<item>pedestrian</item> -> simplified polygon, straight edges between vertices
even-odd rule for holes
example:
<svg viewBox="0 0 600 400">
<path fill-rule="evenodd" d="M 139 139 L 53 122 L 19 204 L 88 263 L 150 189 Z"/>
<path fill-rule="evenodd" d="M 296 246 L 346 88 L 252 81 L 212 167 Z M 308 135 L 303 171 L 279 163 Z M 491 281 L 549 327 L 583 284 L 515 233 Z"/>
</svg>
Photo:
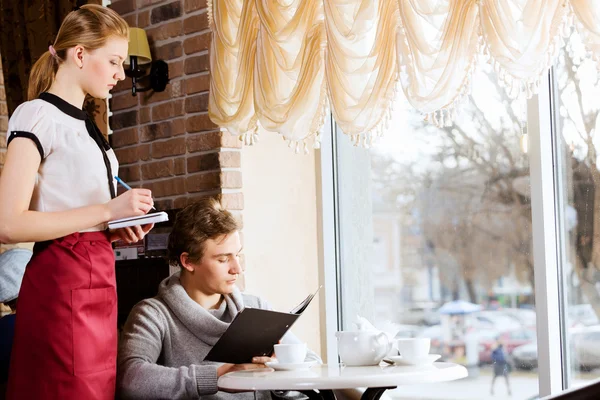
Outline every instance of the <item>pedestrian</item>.
<svg viewBox="0 0 600 400">
<path fill-rule="evenodd" d="M 502 342 L 498 341 L 497 346 L 492 352 L 491 358 L 493 365 L 493 378 L 491 384 L 491 395 L 494 395 L 494 386 L 497 376 L 503 376 L 505 380 L 509 397 L 511 395 L 512 395 L 510 386 L 509 377 L 512 368 L 507 358 Z"/>
</svg>

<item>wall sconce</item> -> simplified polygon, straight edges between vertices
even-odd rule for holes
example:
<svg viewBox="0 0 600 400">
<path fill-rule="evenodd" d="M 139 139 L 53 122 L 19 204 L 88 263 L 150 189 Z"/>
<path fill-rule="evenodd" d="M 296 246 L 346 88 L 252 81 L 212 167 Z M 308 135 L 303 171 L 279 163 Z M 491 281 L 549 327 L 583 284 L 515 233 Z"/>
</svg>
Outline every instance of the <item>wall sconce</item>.
<svg viewBox="0 0 600 400">
<path fill-rule="evenodd" d="M 152 90 L 155 92 L 160 92 L 164 91 L 169 80 L 168 71 L 168 65 L 165 61 L 161 60 L 152 61 L 150 50 L 146 33 L 143 29 L 130 27 L 129 32 L 129 40 L 128 59 L 123 63 L 130 66 L 125 70 L 125 74 L 132 79 L 132 95 L 137 97 L 137 92 L 142 92 Z M 144 88 L 137 88 L 137 81 L 147 77 L 149 80 L 149 86 Z M 146 76 L 146 66 L 150 63 L 150 73 Z"/>
</svg>

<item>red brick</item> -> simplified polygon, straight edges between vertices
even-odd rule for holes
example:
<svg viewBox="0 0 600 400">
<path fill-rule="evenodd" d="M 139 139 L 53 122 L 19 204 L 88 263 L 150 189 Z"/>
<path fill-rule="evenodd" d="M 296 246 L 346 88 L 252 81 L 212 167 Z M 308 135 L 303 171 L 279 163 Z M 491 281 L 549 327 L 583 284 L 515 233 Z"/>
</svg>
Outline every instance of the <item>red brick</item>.
<svg viewBox="0 0 600 400">
<path fill-rule="evenodd" d="M 186 141 L 184 137 L 179 137 L 181 138 L 176 138 L 165 141 L 157 142 L 152 143 L 152 158 L 158 159 L 164 157 L 185 154 L 186 150 Z"/>
<path fill-rule="evenodd" d="M 184 157 L 179 157 L 174 159 L 174 174 L 177 175 L 181 175 L 186 173 L 186 161 Z"/>
<path fill-rule="evenodd" d="M 151 108 L 149 107 L 142 107 L 144 108 L 140 108 L 139 113 L 140 124 L 144 124 L 150 122 L 151 120 Z"/>
<path fill-rule="evenodd" d="M 219 172 L 209 172 L 205 173 L 190 175 L 187 176 L 187 189 L 189 193 L 198 192 L 212 190 L 220 188 L 220 176 Z"/>
<path fill-rule="evenodd" d="M 125 77 L 125 79 L 121 81 L 118 81 L 117 84 L 112 91 L 112 94 L 115 95 L 118 93 L 123 92 L 123 93 L 127 92 L 131 95 L 132 82 L 131 78 L 127 77 Z"/>
<path fill-rule="evenodd" d="M 179 135 L 184 133 L 184 118 L 179 118 L 177 119 L 153 124 L 145 125 L 140 128 L 140 141 L 143 142 L 153 141 L 153 140 L 175 136 Z"/>
<path fill-rule="evenodd" d="M 207 92 L 210 88 L 210 74 L 204 74 L 202 75 L 193 77 L 186 79 L 186 90 L 187 94 L 191 94 L 201 92 Z"/>
<path fill-rule="evenodd" d="M 137 27 L 142 28 L 146 28 L 149 24 L 150 26 L 150 12 L 149 10 L 147 11 L 143 11 L 138 13 L 137 16 Z"/>
<path fill-rule="evenodd" d="M 128 26 L 132 27 L 136 26 L 137 22 L 137 15 L 135 14 L 130 14 L 122 18 L 127 22 Z"/>
<path fill-rule="evenodd" d="M 187 58 L 184 65 L 184 70 L 186 74 L 192 74 L 205 71 L 208 71 L 210 66 L 208 53 L 203 55 Z"/>
<path fill-rule="evenodd" d="M 141 160 L 145 161 L 150 160 L 150 144 L 145 144 L 143 145 L 139 145 L 139 155 Z"/>
<path fill-rule="evenodd" d="M 7 104 L 4 102 L 0 102 L 0 116 L 8 116 L 8 111 Z M 2 76 L 1 72 L 0 75 L 1 76 Z M 4 90 L 2 89 L 0 89 L 0 90 Z"/>
<path fill-rule="evenodd" d="M 176 37 L 181 35 L 183 30 L 183 24 L 181 20 L 176 20 L 159 26 L 155 28 L 147 30 L 148 37 L 155 41 L 164 40 L 169 38 Z"/>
<path fill-rule="evenodd" d="M 171 60 L 179 57 L 183 55 L 182 49 L 182 45 L 181 41 L 175 41 L 177 42 L 172 42 L 156 48 L 156 59 Z"/>
<path fill-rule="evenodd" d="M 204 112 L 208 111 L 209 93 L 203 93 L 193 96 L 188 96 L 185 100 L 185 112 L 188 113 Z"/>
<path fill-rule="evenodd" d="M 170 3 L 153 8 L 151 12 L 151 20 L 152 24 L 156 24 L 161 22 L 180 17 L 182 14 L 181 0 L 177 0 Z"/>
<path fill-rule="evenodd" d="M 237 151 L 220 151 L 219 154 L 219 162 L 221 168 L 241 168 L 241 152 Z"/>
<path fill-rule="evenodd" d="M 138 125 L 138 120 L 137 118 L 138 114 L 137 110 L 133 109 L 135 110 L 114 113 L 110 119 L 109 123 L 111 127 L 114 131 L 125 128 Z"/>
<path fill-rule="evenodd" d="M 148 105 L 148 104 L 166 100 L 169 100 L 183 96 L 185 92 L 185 81 L 181 80 L 177 80 L 169 83 L 166 87 L 165 91 L 161 92 L 154 92 L 152 91 L 142 96 L 141 101 L 141 105 Z"/>
<path fill-rule="evenodd" d="M 0 73 L 0 85 L 4 85 L 4 78 L 3 73 Z M 4 88 L 1 88 L 0 90 L 4 90 Z M 0 71 L 1 69 L 1 64 L 0 66 Z"/>
<path fill-rule="evenodd" d="M 118 173 L 120 178 L 126 182 L 136 182 L 141 180 L 141 170 L 140 165 L 130 165 L 128 166 L 120 166 Z"/>
<path fill-rule="evenodd" d="M 184 20 L 184 25 L 183 29 L 185 34 L 188 34 L 201 31 L 206 29 L 209 27 L 208 20 L 208 13 L 197 14 L 199 15 L 190 16 Z"/>
<path fill-rule="evenodd" d="M 142 8 L 159 3 L 164 0 L 138 0 L 138 6 L 137 4 L 138 9 Z"/>
<path fill-rule="evenodd" d="M 136 163 L 141 159 L 140 154 L 141 154 L 140 150 L 140 146 L 135 146 L 131 147 L 123 148 L 119 149 L 115 149 L 115 153 L 119 163 L 123 165 L 128 164 Z"/>
<path fill-rule="evenodd" d="M 242 175 L 240 171 L 221 171 L 220 176 L 221 188 L 232 189 L 242 189 Z"/>
<path fill-rule="evenodd" d="M 5 162 L 6 153 L 5 151 L 1 151 L 0 154 L 0 166 L 3 166 Z M 1 169 L 0 167 L 0 171 L 1 173 Z"/>
<path fill-rule="evenodd" d="M 212 150 L 220 148 L 220 132 L 208 132 L 187 137 L 187 148 L 188 152 L 194 152 Z"/>
<path fill-rule="evenodd" d="M 178 61 L 170 61 L 168 62 L 169 70 L 169 78 L 172 79 L 182 76 L 184 72 L 184 63 L 183 59 Z"/>
<path fill-rule="evenodd" d="M 231 210 L 243 210 L 244 204 L 243 194 L 241 193 L 225 193 L 221 194 L 221 202 L 224 208 Z"/>
<path fill-rule="evenodd" d="M 151 180 L 174 175 L 174 166 L 173 159 L 165 160 L 143 164 L 141 168 L 142 172 L 142 178 L 145 180 Z"/>
<path fill-rule="evenodd" d="M 116 111 L 132 107 L 138 105 L 138 101 L 139 97 L 138 96 L 134 96 L 129 92 L 123 92 L 112 96 L 111 101 L 111 107 L 110 105 L 112 111 Z"/>
<path fill-rule="evenodd" d="M 111 3 L 109 7 L 118 13 L 118 14 L 123 15 L 130 12 L 135 10 L 136 2 L 135 0 L 116 0 Z"/>
<path fill-rule="evenodd" d="M 9 118 L 1 116 L 3 117 L 0 117 L 0 132 L 7 132 L 8 128 L 8 119 Z"/>
<path fill-rule="evenodd" d="M 213 152 L 215 153 L 204 154 L 187 158 L 187 169 L 188 173 L 201 172 L 205 171 L 216 170 L 221 167 L 219 160 L 219 152 Z"/>
<path fill-rule="evenodd" d="M 186 118 L 186 131 L 191 133 L 196 132 L 206 131 L 218 129 L 218 126 L 212 122 L 207 114 L 200 114 L 202 115 L 197 115 Z"/>
<path fill-rule="evenodd" d="M 152 117 L 153 121 L 159 121 L 167 119 L 171 119 L 174 117 L 183 115 L 184 111 L 183 107 L 184 103 L 183 100 L 176 100 L 165 103 L 162 103 L 153 107 L 152 108 Z"/>
<path fill-rule="evenodd" d="M 221 142 L 221 147 L 226 148 L 231 148 L 238 149 L 242 148 L 242 141 L 240 140 L 238 136 L 232 134 L 227 131 L 222 131 L 221 134 L 222 135 Z"/>
<path fill-rule="evenodd" d="M 157 198 L 182 194 L 186 194 L 186 182 L 185 177 L 173 177 L 157 182 L 145 183 L 143 186 L 151 190 L 154 197 Z"/>
<path fill-rule="evenodd" d="M 138 131 L 137 127 L 132 127 L 134 128 L 130 128 L 114 132 L 111 136 L 111 142 L 113 148 L 118 148 L 138 143 Z"/>
<path fill-rule="evenodd" d="M 0 101 L 6 101 L 6 94 L 4 89 L 2 90 L 0 90 Z"/>
<path fill-rule="evenodd" d="M 174 203 L 172 199 L 164 199 L 162 200 L 158 200 L 154 202 L 154 205 L 157 211 L 165 211 L 174 209 Z"/>
<path fill-rule="evenodd" d="M 207 0 L 185 0 L 185 12 L 188 13 L 192 11 L 199 10 L 207 8 Z"/>
<path fill-rule="evenodd" d="M 201 52 L 209 49 L 211 41 L 211 35 L 210 31 L 205 33 L 188 38 L 185 39 L 183 45 L 184 49 L 184 53 L 187 55 Z"/>
</svg>

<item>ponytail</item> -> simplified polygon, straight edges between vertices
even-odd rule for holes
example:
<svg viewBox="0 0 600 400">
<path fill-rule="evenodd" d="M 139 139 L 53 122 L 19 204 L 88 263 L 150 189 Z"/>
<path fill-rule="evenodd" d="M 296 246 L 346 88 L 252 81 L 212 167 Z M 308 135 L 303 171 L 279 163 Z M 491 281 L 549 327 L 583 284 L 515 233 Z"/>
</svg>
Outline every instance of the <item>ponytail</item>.
<svg viewBox="0 0 600 400">
<path fill-rule="evenodd" d="M 109 8 L 94 4 L 87 4 L 68 14 L 60 27 L 56 38 L 52 46 L 54 54 L 47 50 L 32 67 L 29 78 L 28 91 L 28 100 L 36 99 L 41 93 L 49 90 L 54 81 L 59 65 L 67 59 L 67 50 L 79 44 L 88 50 L 94 50 L 104 46 L 108 37 L 115 36 L 128 39 L 129 35 L 129 28 L 127 22 L 117 13 Z"/>
<path fill-rule="evenodd" d="M 53 56 L 49 51 L 46 51 L 36 62 L 33 66 L 29 75 L 28 90 L 28 100 L 36 99 L 41 93 L 47 91 L 54 81 L 59 62 L 58 57 Z"/>
</svg>

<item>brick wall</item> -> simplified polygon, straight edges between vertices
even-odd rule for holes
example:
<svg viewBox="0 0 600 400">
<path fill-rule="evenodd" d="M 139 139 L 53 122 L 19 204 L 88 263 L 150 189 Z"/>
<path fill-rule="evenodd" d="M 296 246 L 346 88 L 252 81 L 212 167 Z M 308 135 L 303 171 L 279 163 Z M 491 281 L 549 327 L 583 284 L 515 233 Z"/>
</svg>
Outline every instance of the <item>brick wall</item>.
<svg viewBox="0 0 600 400">
<path fill-rule="evenodd" d="M 8 124 L 8 114 L 4 81 L 2 70 L 2 65 L 0 59 L 0 173 L 4 164 L 6 149 L 6 136 Z"/>
<path fill-rule="evenodd" d="M 112 143 L 121 164 L 120 177 L 133 186 L 151 188 L 158 209 L 180 208 L 204 196 L 221 194 L 225 206 L 239 216 L 243 207 L 240 151 L 242 142 L 228 133 L 222 133 L 208 118 L 209 60 L 210 31 L 208 25 L 206 0 L 115 0 L 110 6 L 126 19 L 130 26 L 144 28 L 147 33 L 153 58 L 168 61 L 170 81 L 164 93 L 144 92 L 135 97 L 131 96 L 131 79 L 127 78 L 116 87 L 110 105 L 113 115 L 110 123 L 114 132 L 111 137 Z"/>
</svg>

